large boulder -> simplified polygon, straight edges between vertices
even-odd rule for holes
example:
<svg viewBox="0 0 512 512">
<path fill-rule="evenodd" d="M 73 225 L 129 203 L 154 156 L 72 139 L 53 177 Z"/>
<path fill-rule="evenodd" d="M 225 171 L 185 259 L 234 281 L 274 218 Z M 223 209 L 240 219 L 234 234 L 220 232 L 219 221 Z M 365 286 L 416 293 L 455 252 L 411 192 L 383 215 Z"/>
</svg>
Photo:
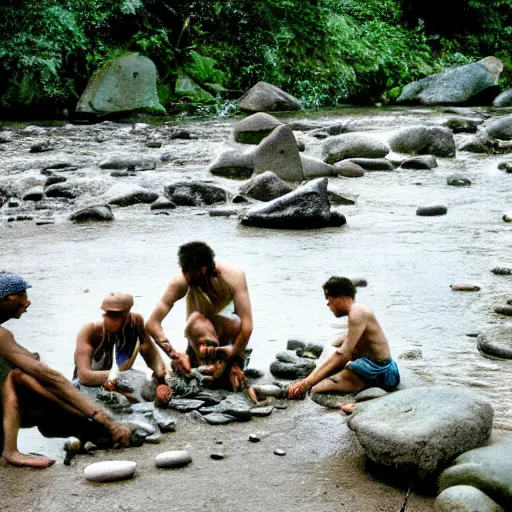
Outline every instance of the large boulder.
<svg viewBox="0 0 512 512">
<path fill-rule="evenodd" d="M 117 183 L 110 188 L 106 193 L 107 203 L 124 207 L 140 203 L 151 203 L 157 199 L 158 199 L 158 194 L 142 187 L 138 185 L 125 183 Z"/>
<path fill-rule="evenodd" d="M 159 102 L 156 85 L 157 72 L 154 63 L 148 58 L 135 53 L 130 53 L 112 60 L 96 72 L 89 81 L 76 107 L 76 112 L 90 114 L 106 114 L 120 112 L 142 110 L 153 112 L 166 113 L 165 109 Z"/>
<path fill-rule="evenodd" d="M 512 89 L 508 89 L 499 94 L 493 101 L 493 103 L 492 103 L 494 107 L 508 107 L 512 106 Z"/>
<path fill-rule="evenodd" d="M 239 188 L 239 193 L 251 198 L 262 201 L 270 201 L 291 192 L 293 189 L 290 185 L 279 178 L 272 171 L 267 171 L 252 178 Z"/>
<path fill-rule="evenodd" d="M 110 221 L 114 220 L 114 216 L 110 205 L 106 204 L 107 205 L 100 205 L 90 206 L 79 210 L 75 212 L 69 217 L 71 221 L 81 222 L 86 221 Z"/>
<path fill-rule="evenodd" d="M 507 115 L 492 119 L 491 119 L 486 122 L 484 126 L 487 133 L 493 138 L 508 141 L 512 140 L 512 115 Z"/>
<path fill-rule="evenodd" d="M 225 190 L 219 187 L 198 181 L 179 181 L 165 186 L 164 191 L 166 197 L 177 205 L 182 206 L 192 206 L 211 205 L 215 203 L 223 202 L 227 202 L 227 195 Z"/>
<path fill-rule="evenodd" d="M 410 154 L 415 155 L 428 154 L 440 157 L 454 157 L 456 153 L 456 149 L 452 131 L 446 127 L 430 126 L 413 126 L 411 127 L 403 128 L 392 135 L 389 140 L 389 144 L 392 150 L 399 153 Z"/>
<path fill-rule="evenodd" d="M 254 151 L 244 152 L 236 150 L 227 150 L 218 155 L 216 159 L 209 165 L 209 170 L 212 174 L 232 179 L 247 179 L 252 176 L 254 169 Z"/>
<path fill-rule="evenodd" d="M 302 181 L 304 178 L 303 166 L 298 149 L 296 140 L 291 129 L 288 126 L 284 125 L 278 127 L 259 144 L 254 152 L 254 174 L 259 174 L 268 171 L 272 171 L 280 178 L 287 181 Z"/>
<path fill-rule="evenodd" d="M 238 122 L 234 128 L 234 138 L 236 142 L 247 144 L 258 144 L 277 127 L 284 124 L 276 118 L 264 112 L 258 112 Z"/>
<path fill-rule="evenodd" d="M 398 391 L 374 401 L 359 404 L 347 425 L 354 431 L 366 454 L 372 461 L 385 466 L 418 471 L 419 476 L 426 477 L 435 475 L 454 457 L 466 451 L 483 445 L 490 436 L 493 418 L 493 408 L 489 403 L 474 392 L 462 388 L 418 387 Z"/>
<path fill-rule="evenodd" d="M 486 90 L 493 91 L 497 83 L 500 74 L 503 69 L 502 61 L 494 57 L 486 57 L 480 61 L 450 69 L 441 73 L 429 76 L 405 86 L 397 100 L 398 103 L 418 103 L 426 105 L 451 104 L 463 104 L 479 95 Z"/>
<path fill-rule="evenodd" d="M 304 176 L 307 179 L 312 179 L 327 176 L 332 176 L 334 177 L 338 175 L 338 172 L 333 165 L 328 164 L 321 160 L 310 156 L 301 154 L 300 157 L 302 163 Z"/>
<path fill-rule="evenodd" d="M 241 110 L 253 112 L 286 111 L 296 111 L 301 109 L 302 105 L 297 99 L 273 85 L 263 82 L 259 82 L 246 92 L 239 100 L 238 105 Z"/>
<path fill-rule="evenodd" d="M 332 164 L 344 159 L 355 158 L 383 158 L 389 153 L 389 149 L 387 145 L 380 141 L 375 139 L 368 135 L 356 133 L 346 133 L 332 137 L 325 141 L 322 147 L 322 156 L 325 162 Z"/>
<path fill-rule="evenodd" d="M 319 228 L 333 225 L 341 225 L 345 223 L 345 217 L 331 214 L 330 205 L 327 189 L 328 178 L 318 178 L 283 196 L 266 203 L 252 207 L 242 216 L 241 221 L 243 225 L 272 228 L 289 229 L 302 229 Z"/>
<path fill-rule="evenodd" d="M 442 472 L 438 480 L 439 490 L 442 491 L 453 486 L 464 485 L 470 485 L 479 489 L 506 510 L 512 510 L 512 444 L 508 442 L 497 442 L 488 446 L 467 451 L 455 459 L 453 465 Z"/>
</svg>

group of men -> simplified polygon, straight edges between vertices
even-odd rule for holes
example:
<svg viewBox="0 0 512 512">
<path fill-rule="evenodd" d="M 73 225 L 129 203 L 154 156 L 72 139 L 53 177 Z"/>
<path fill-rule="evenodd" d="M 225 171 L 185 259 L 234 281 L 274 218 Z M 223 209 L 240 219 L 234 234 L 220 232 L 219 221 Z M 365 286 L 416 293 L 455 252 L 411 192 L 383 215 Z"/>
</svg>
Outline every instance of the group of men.
<svg viewBox="0 0 512 512">
<path fill-rule="evenodd" d="M 50 437 L 78 436 L 82 441 L 105 439 L 114 447 L 125 447 L 130 445 L 130 428 L 117 422 L 102 409 L 93 404 L 77 389 L 81 386 L 102 386 L 108 390 L 122 390 L 114 370 L 129 370 L 139 352 L 153 373 L 157 404 L 168 405 L 173 393 L 167 378 L 169 370 L 157 346 L 170 358 L 172 370 L 188 375 L 193 367 L 200 367 L 211 385 L 239 391 L 246 387 L 244 371 L 244 354 L 253 330 L 252 310 L 244 270 L 230 263 L 216 262 L 213 250 L 204 242 L 189 242 L 178 249 L 180 272 L 173 277 L 146 324 L 140 314 L 131 312 L 133 297 L 126 293 L 112 293 L 102 301 L 103 320 L 86 324 L 79 331 L 76 344 L 73 383 L 40 361 L 37 356 L 18 344 L 10 331 L 0 326 L 0 385 L 3 414 L 3 457 L 9 464 L 33 467 L 49 467 L 55 461 L 42 456 L 21 454 L 16 446 L 19 428 L 37 426 L 43 435 Z M 348 278 L 331 277 L 323 286 L 327 304 L 336 317 L 348 316 L 348 330 L 335 353 L 306 378 L 290 385 L 288 398 L 303 398 L 307 392 L 352 392 L 375 385 L 391 390 L 399 384 L 398 368 L 391 358 L 388 342 L 373 312 L 365 305 L 355 302 L 356 289 Z M 0 276 L 0 324 L 21 316 L 31 306 L 26 292 L 30 285 L 17 274 L 2 272 Z M 189 344 L 185 353 L 175 351 L 161 324 L 178 300 L 185 298 L 186 302 L 186 317 L 185 334 Z"/>
</svg>

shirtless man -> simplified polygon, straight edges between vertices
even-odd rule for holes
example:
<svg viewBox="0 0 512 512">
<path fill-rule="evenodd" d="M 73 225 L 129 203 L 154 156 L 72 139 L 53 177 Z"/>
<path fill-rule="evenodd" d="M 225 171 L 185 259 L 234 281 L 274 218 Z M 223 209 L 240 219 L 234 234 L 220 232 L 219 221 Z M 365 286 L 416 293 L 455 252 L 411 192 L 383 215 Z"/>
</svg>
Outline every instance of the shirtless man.
<svg viewBox="0 0 512 512">
<path fill-rule="evenodd" d="M 118 384 L 116 370 L 125 371 L 131 368 L 139 352 L 144 359 L 148 367 L 153 370 L 153 378 L 157 385 L 156 392 L 158 405 L 167 405 L 172 397 L 172 390 L 166 383 L 166 368 L 158 350 L 150 338 L 144 325 L 144 318 L 139 314 L 130 312 L 134 302 L 132 295 L 124 293 L 112 293 L 103 299 L 101 307 L 103 311 L 103 322 L 90 322 L 83 326 L 78 333 L 74 358 L 76 365 L 73 380 L 77 385 L 94 386 L 102 386 L 109 391 L 132 392 L 130 388 L 123 387 Z M 113 360 L 114 344 L 116 353 L 116 366 Z"/>
<path fill-rule="evenodd" d="M 309 376 L 290 385 L 287 397 L 294 399 L 303 398 L 309 389 L 313 393 L 347 393 L 359 391 L 366 387 L 375 386 L 388 390 L 392 390 L 398 386 L 400 378 L 396 363 L 391 357 L 388 342 L 373 312 L 365 305 L 355 302 L 356 288 L 349 279 L 341 277 L 331 277 L 323 286 L 324 293 L 328 306 L 337 318 L 348 316 L 348 331 L 340 347 L 324 364 L 316 368 Z"/>
<path fill-rule="evenodd" d="M 89 435 L 111 438 L 115 447 L 129 446 L 130 428 L 117 422 L 102 409 L 94 405 L 84 396 L 61 374 L 38 360 L 31 352 L 17 344 L 12 333 L 4 327 L 0 327 L 0 388 L 3 392 L 3 457 L 8 463 L 19 466 L 42 468 L 51 466 L 55 461 L 46 457 L 23 455 L 17 450 L 17 436 L 20 427 L 30 427 L 37 426 L 44 435 L 51 437 L 65 437 L 73 435 L 86 439 Z M 25 291 L 30 287 L 19 275 L 2 272 L 0 276 L 0 325 L 10 319 L 19 319 L 31 304 Z"/>
<path fill-rule="evenodd" d="M 209 365 L 212 380 L 218 385 L 231 385 L 234 391 L 245 388 L 244 361 L 244 353 L 253 329 L 252 313 L 245 273 L 240 267 L 227 263 L 215 263 L 213 250 L 204 242 L 191 242 L 180 246 L 178 256 L 181 272 L 173 277 L 147 323 L 147 329 L 155 341 L 173 359 L 173 366 L 183 373 L 190 373 L 191 361 L 193 366 Z M 175 352 L 162 327 L 162 322 L 177 301 L 186 297 L 187 319 L 185 334 L 189 343 L 186 354 Z M 231 316 L 219 313 L 233 301 L 236 314 Z"/>
</svg>

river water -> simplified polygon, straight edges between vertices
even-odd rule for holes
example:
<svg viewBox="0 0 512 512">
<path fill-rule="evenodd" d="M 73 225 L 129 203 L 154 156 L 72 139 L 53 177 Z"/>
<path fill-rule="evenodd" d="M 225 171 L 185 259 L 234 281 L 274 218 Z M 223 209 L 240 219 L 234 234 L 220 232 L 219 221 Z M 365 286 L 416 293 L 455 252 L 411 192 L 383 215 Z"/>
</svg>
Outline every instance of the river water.
<svg viewBox="0 0 512 512">
<path fill-rule="evenodd" d="M 212 245 L 219 259 L 236 262 L 246 270 L 254 316 L 251 366 L 266 370 L 277 352 L 285 349 L 290 337 L 329 345 L 347 323 L 332 316 L 323 297 L 322 283 L 332 275 L 366 278 L 369 286 L 358 289 L 358 299 L 374 310 L 389 339 L 394 357 L 410 349 L 421 349 L 423 358 L 414 361 L 398 360 L 407 378 L 426 385 L 443 385 L 471 388 L 489 399 L 495 408 L 495 427 L 512 430 L 512 362 L 482 357 L 476 347 L 476 340 L 466 334 L 484 330 L 491 325 L 507 323 L 507 318 L 494 313 L 493 308 L 512 296 L 512 276 L 495 276 L 490 270 L 496 266 L 512 266 L 511 225 L 502 222 L 502 213 L 511 209 L 512 177 L 496 168 L 505 157 L 458 152 L 456 159 L 438 159 L 438 167 L 431 170 L 399 170 L 392 172 L 366 172 L 364 178 L 330 178 L 338 189 L 358 195 L 356 205 L 336 207 L 347 216 L 347 224 L 340 228 L 300 231 L 268 230 L 241 226 L 236 218 L 208 217 L 206 208 L 179 208 L 166 215 L 154 215 L 147 205 L 115 209 L 116 221 L 105 224 L 74 225 L 65 219 L 71 210 L 92 200 L 86 193 L 74 206 L 49 211 L 56 223 L 38 226 L 33 222 L 6 222 L 6 215 L 0 224 L 1 267 L 22 274 L 31 283 L 29 312 L 19 321 L 5 323 L 22 345 L 41 354 L 42 360 L 71 378 L 75 335 L 83 323 L 100 318 L 100 300 L 109 291 L 126 291 L 135 295 L 135 310 L 148 317 L 172 275 L 178 271 L 176 251 L 181 243 L 200 239 Z M 40 132 L 16 129 L 15 142 L 1 154 L 5 176 L 26 176 L 46 162 L 65 159 L 80 164 L 78 176 L 98 183 L 90 194 L 99 196 L 115 179 L 95 165 L 104 155 L 116 152 L 158 155 L 168 150 L 173 158 L 155 171 L 144 171 L 130 180 L 161 192 L 164 184 L 185 176 L 211 180 L 235 193 L 240 183 L 209 175 L 206 166 L 230 142 L 234 119 L 180 123 L 198 137 L 188 140 L 166 140 L 161 149 L 148 149 L 141 143 L 154 130 L 163 138 L 174 123 L 152 126 L 112 123 L 89 126 L 68 125 Z M 406 125 L 439 123 L 451 115 L 437 110 L 343 109 L 310 114 L 300 119 L 325 125 L 344 120 L 384 140 L 394 130 Z M 169 337 L 178 348 L 184 349 L 184 304 L 178 303 L 163 324 Z M 414 214 L 417 206 L 447 204 L 449 214 L 439 217 L 419 217 Z M 32 155 L 27 148 L 43 136 L 56 141 L 56 152 Z M 473 182 L 470 188 L 447 187 L 446 176 L 461 172 Z M 297 137 L 305 141 L 308 155 L 320 156 L 321 141 L 296 132 Z M 478 293 L 452 292 L 451 283 L 472 283 L 482 287 Z M 471 135 L 455 135 L 457 144 Z"/>
</svg>

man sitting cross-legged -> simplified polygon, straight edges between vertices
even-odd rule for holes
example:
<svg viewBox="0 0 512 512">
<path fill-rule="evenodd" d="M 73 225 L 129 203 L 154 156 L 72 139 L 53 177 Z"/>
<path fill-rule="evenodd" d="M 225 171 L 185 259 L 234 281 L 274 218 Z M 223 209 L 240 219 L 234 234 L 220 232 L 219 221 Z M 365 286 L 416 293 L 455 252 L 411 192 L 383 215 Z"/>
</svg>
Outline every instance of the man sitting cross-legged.
<svg viewBox="0 0 512 512">
<path fill-rule="evenodd" d="M 17 446 L 17 439 L 19 428 L 37 426 L 43 435 L 50 437 L 67 437 L 73 435 L 85 440 L 104 439 L 115 447 L 129 446 L 131 432 L 130 428 L 117 422 L 102 409 L 96 406 L 84 396 L 61 374 L 40 361 L 28 350 L 16 343 L 13 334 L 4 327 L 0 327 L 0 387 L 3 403 L 3 457 L 9 463 L 14 465 L 41 468 L 50 466 L 55 462 L 47 457 L 24 455 L 19 452 Z M 2 272 L 0 276 L 0 325 L 11 319 L 19 319 L 31 304 L 25 291 L 30 287 L 19 275 Z M 2 434 L 0 430 L 0 445 L 2 440 Z"/>
<path fill-rule="evenodd" d="M 103 311 L 103 322 L 89 322 L 80 329 L 77 337 L 75 353 L 75 369 L 73 380 L 77 385 L 92 386 L 101 386 L 110 391 L 118 391 L 130 395 L 132 389 L 119 385 L 116 372 L 110 370 L 118 368 L 120 372 L 130 370 L 139 352 L 144 359 L 148 367 L 153 370 L 153 378 L 156 383 L 157 404 L 167 406 L 172 396 L 172 390 L 166 383 L 167 370 L 157 348 L 152 341 L 146 330 L 143 317 L 139 314 L 130 312 L 134 302 L 132 295 L 125 293 L 112 293 L 103 299 L 101 307 Z M 115 350 L 116 361 L 112 358 Z"/>
<path fill-rule="evenodd" d="M 355 302 L 356 288 L 349 279 L 341 277 L 331 277 L 323 286 L 324 293 L 328 306 L 337 318 L 348 316 L 348 331 L 341 345 L 336 351 L 326 362 L 315 369 L 309 376 L 290 385 L 287 397 L 292 399 L 303 398 L 310 389 L 312 393 L 346 393 L 355 392 L 371 386 L 376 386 L 390 391 L 397 387 L 400 381 L 399 371 L 395 362 L 391 357 L 388 342 L 374 314 L 370 308 L 360 303 Z"/>
</svg>

